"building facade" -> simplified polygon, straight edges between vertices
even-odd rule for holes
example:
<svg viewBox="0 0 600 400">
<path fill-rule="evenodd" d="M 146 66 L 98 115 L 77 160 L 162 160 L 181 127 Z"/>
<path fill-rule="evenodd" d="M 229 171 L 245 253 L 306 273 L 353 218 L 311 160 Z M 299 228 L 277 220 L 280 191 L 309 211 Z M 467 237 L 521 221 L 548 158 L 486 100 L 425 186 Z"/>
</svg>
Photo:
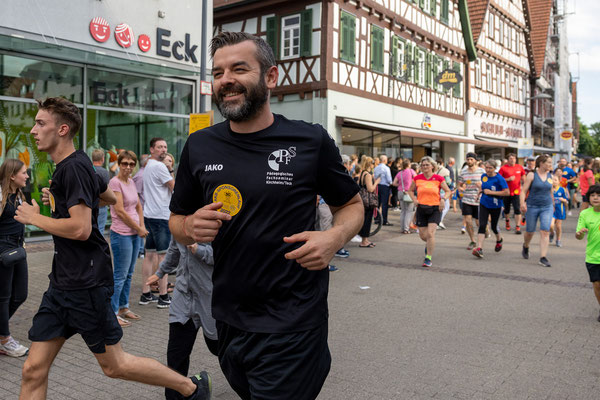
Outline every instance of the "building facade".
<svg viewBox="0 0 600 400">
<path fill-rule="evenodd" d="M 80 108 L 83 118 L 83 126 L 77 139 L 77 147 L 90 151 L 99 146 L 110 151 L 106 162 L 115 161 L 117 148 L 132 150 L 137 154 L 147 153 L 149 139 L 159 135 L 167 140 L 170 150 L 177 158 L 187 137 L 190 113 L 199 112 L 201 102 L 200 87 L 201 64 L 208 54 L 202 54 L 201 1 L 182 5 L 166 0 L 148 1 L 86 0 L 78 1 L 58 0 L 51 2 L 25 2 L 17 0 L 5 0 L 0 18 L 0 138 L 2 142 L 0 162 L 6 157 L 21 158 L 31 169 L 31 184 L 27 190 L 38 200 L 41 187 L 46 186 L 54 166 L 45 153 L 39 153 L 29 133 L 33 125 L 37 107 L 35 100 L 53 96 L 64 96 Z M 209 25 L 212 20 L 212 1 L 206 15 Z M 213 27 L 207 26 L 209 34 Z"/>
<path fill-rule="evenodd" d="M 343 153 L 375 155 L 382 153 L 394 158 L 401 156 L 417 160 L 426 155 L 463 158 L 466 144 L 490 147 L 490 142 L 467 135 L 465 131 L 466 96 L 464 72 L 468 54 L 466 42 L 472 41 L 469 31 L 466 36 L 461 22 L 468 21 L 467 1 L 440 0 L 320 1 L 295 1 L 271 0 L 259 1 L 215 1 L 214 31 L 243 31 L 263 37 L 272 47 L 277 57 L 280 79 L 271 99 L 273 111 L 290 117 L 322 124 L 336 140 Z M 443 81 L 451 76 L 457 83 L 444 86 Z"/>
</svg>

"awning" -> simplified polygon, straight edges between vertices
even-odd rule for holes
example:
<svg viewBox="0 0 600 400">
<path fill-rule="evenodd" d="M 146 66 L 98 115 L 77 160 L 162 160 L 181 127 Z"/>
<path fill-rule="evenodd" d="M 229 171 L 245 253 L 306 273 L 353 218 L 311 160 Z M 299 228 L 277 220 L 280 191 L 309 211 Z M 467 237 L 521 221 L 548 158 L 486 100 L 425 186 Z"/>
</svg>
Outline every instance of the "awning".
<svg viewBox="0 0 600 400">
<path fill-rule="evenodd" d="M 508 144 L 497 142 L 490 142 L 482 140 L 471 139 L 464 136 L 450 134 L 432 130 L 420 129 L 382 123 L 355 119 L 342 117 L 336 117 L 336 122 L 338 125 L 353 126 L 391 132 L 400 134 L 401 136 L 448 142 L 473 144 L 481 146 L 500 147 L 508 147 Z"/>
<path fill-rule="evenodd" d="M 484 142 L 488 143 L 487 146 L 491 146 L 505 148 L 509 147 L 513 148 L 517 148 L 517 143 L 516 141 L 512 141 L 500 139 L 493 139 L 483 136 L 478 135 L 474 135 L 476 139 Z"/>
</svg>

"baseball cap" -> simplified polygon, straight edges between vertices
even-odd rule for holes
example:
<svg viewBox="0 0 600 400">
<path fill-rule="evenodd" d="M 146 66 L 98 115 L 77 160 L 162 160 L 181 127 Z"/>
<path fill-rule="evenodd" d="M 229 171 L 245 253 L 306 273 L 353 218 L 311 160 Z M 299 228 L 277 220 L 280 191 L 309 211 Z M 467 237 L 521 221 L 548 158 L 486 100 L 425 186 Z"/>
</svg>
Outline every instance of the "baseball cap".
<svg viewBox="0 0 600 400">
<path fill-rule="evenodd" d="M 477 159 L 477 157 L 476 153 L 472 152 L 468 152 L 465 157 L 466 158 L 472 158 Z"/>
</svg>

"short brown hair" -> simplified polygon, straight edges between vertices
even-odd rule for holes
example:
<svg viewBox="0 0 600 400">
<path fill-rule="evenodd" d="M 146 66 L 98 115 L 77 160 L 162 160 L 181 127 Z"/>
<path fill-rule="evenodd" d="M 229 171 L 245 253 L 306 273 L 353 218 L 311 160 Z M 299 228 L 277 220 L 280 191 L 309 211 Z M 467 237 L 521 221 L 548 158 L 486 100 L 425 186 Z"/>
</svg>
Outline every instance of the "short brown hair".
<svg viewBox="0 0 600 400">
<path fill-rule="evenodd" d="M 103 160 L 105 157 L 105 152 L 103 149 L 99 148 L 93 150 L 91 157 L 92 159 L 92 161 L 97 162 L 103 161 Z"/>
<path fill-rule="evenodd" d="M 69 135 L 70 139 L 73 139 L 81 127 L 82 119 L 78 107 L 66 99 L 59 97 L 51 97 L 44 100 L 37 100 L 39 110 L 44 110 L 54 115 L 56 121 L 59 125 L 66 124 L 69 128 Z"/>
<path fill-rule="evenodd" d="M 217 50 L 223 47 L 238 44 L 247 41 L 252 41 L 256 46 L 256 58 L 260 65 L 262 74 L 266 74 L 269 68 L 276 65 L 276 60 L 272 48 L 261 38 L 251 34 L 243 32 L 228 32 L 224 31 L 219 33 L 211 40 L 210 47 L 210 54 L 213 59 Z"/>
<path fill-rule="evenodd" d="M 122 160 L 125 159 L 132 159 L 137 165 L 137 158 L 136 154 L 132 151 L 128 150 L 123 150 L 118 154 L 117 163 L 120 164 L 121 164 Z"/>
<path fill-rule="evenodd" d="M 550 156 L 546 154 L 541 154 L 543 155 L 538 156 L 535 161 L 536 161 L 536 165 L 535 163 L 536 168 L 539 168 L 541 164 L 547 161 L 547 159 L 551 158 Z"/>
<path fill-rule="evenodd" d="M 517 159 L 517 157 L 515 153 L 508 153 L 506 156 L 507 159 L 511 157 L 515 157 L 513 158 Z"/>
</svg>

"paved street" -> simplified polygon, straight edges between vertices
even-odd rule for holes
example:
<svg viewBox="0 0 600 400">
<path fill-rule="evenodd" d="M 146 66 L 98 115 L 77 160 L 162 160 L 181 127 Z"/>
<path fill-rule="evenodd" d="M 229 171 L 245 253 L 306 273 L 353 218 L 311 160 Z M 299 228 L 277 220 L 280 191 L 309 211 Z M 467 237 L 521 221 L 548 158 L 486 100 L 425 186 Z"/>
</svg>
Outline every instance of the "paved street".
<svg viewBox="0 0 600 400">
<path fill-rule="evenodd" d="M 373 238 L 377 248 L 361 249 L 354 243 L 349 244 L 350 258 L 333 260 L 340 270 L 331 275 L 330 308 L 330 345 L 333 357 L 332 370 L 319 399 L 598 399 L 600 378 L 598 309 L 584 265 L 584 242 L 574 240 L 575 216 L 567 220 L 563 248 L 550 247 L 549 258 L 554 267 L 547 269 L 538 265 L 538 236 L 534 238 L 530 261 L 520 257 L 521 237 L 512 232 L 505 234 L 505 246 L 501 253 L 494 253 L 492 238 L 486 242 L 483 261 L 476 259 L 465 249 L 469 239 L 459 233 L 459 215 L 449 213 L 446 224 L 449 230 L 438 232 L 438 244 L 431 269 L 422 269 L 423 245 L 416 235 L 399 235 L 398 213 L 391 213 L 395 226 L 386 228 Z M 49 399 L 162 399 L 162 389 L 105 378 L 80 337 L 68 341 L 56 361 L 50 377 Z M 167 311 L 137 304 L 138 290 L 132 292 L 132 309 L 144 318 L 124 331 L 123 347 L 129 352 L 166 361 Z M 46 285 L 52 253 L 48 244 L 34 244 L 29 251 L 30 270 L 29 299 L 11 321 L 12 334 L 27 345 L 26 333 Z M 213 375 L 215 399 L 236 399 L 222 375 L 217 362 L 199 339 L 193 357 L 191 371 L 209 370 Z M 0 399 L 13 399 L 17 397 L 23 360 L 1 356 Z M 139 288 L 139 264 L 134 283 Z"/>
</svg>

